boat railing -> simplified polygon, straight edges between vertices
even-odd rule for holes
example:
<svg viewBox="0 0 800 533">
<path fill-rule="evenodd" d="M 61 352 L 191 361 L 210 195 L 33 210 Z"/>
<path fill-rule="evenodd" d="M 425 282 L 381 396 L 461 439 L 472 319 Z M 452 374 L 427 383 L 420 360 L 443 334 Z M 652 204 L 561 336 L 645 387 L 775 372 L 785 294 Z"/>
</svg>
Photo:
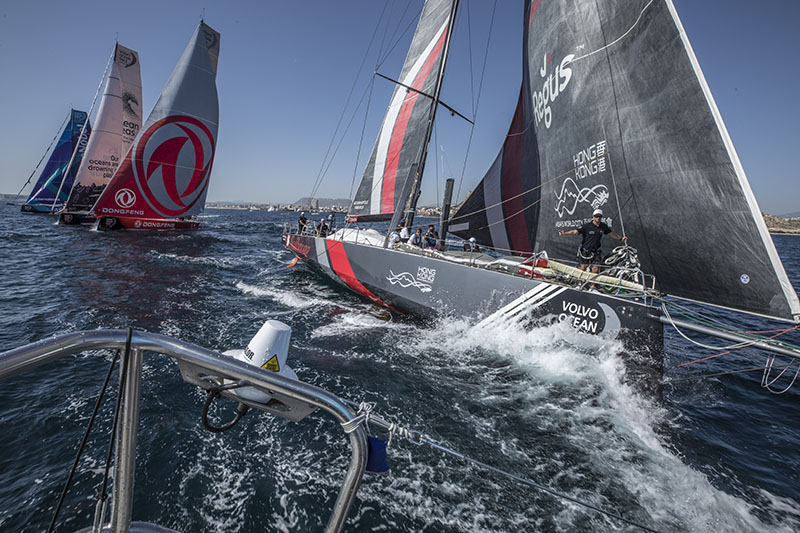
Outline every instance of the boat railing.
<svg viewBox="0 0 800 533">
<path fill-rule="evenodd" d="M 352 421 L 354 414 L 345 402 L 327 390 L 256 367 L 206 348 L 163 335 L 133 330 L 128 341 L 129 330 L 114 330 L 103 329 L 65 334 L 0 353 L 0 381 L 67 355 L 88 351 L 109 349 L 126 350 L 122 362 L 126 371 L 120 371 L 121 397 L 119 427 L 115 439 L 115 463 L 110 526 L 103 526 L 103 530 L 120 533 L 131 530 L 133 495 L 143 356 L 145 352 L 165 355 L 177 361 L 184 380 L 245 404 L 295 421 L 317 408 L 327 412 L 342 424 Z M 325 531 L 341 531 L 363 476 L 367 458 L 367 438 L 362 425 L 346 433 L 351 446 L 350 462 Z M 232 389 L 219 386 L 231 382 L 236 386 L 248 386 L 269 395 L 273 399 L 265 405 L 244 401 Z M 165 531 L 154 525 L 136 522 L 136 531 Z"/>
<path fill-rule="evenodd" d="M 655 275 L 646 274 L 637 268 L 611 267 L 600 265 L 600 272 L 596 273 L 580 269 L 580 264 L 574 260 L 565 259 L 551 260 L 545 252 L 523 254 L 514 250 L 482 246 L 478 251 L 471 250 L 463 251 L 464 240 L 446 239 L 439 248 L 425 248 L 399 243 L 392 247 L 397 250 L 426 256 L 479 268 L 490 269 L 525 277 L 540 278 L 581 289 L 598 287 L 613 296 L 632 296 L 647 299 L 657 295 Z M 369 240 L 359 226 L 344 226 L 350 232 L 345 238 L 343 233 L 332 232 L 326 238 L 374 246 L 383 245 L 373 238 Z M 286 223 L 284 227 L 284 234 L 316 236 L 312 228 L 301 234 L 297 226 Z M 538 259 L 543 259 L 549 266 L 538 266 Z"/>
</svg>

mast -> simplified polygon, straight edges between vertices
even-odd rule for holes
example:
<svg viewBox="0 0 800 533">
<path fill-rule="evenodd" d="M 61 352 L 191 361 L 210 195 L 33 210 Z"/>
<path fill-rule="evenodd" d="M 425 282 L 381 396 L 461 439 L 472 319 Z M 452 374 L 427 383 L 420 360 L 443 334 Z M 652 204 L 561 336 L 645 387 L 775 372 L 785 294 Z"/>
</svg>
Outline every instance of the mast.
<svg viewBox="0 0 800 533">
<path fill-rule="evenodd" d="M 417 164 L 412 187 L 411 194 L 409 200 L 409 206 L 405 217 L 407 228 L 413 225 L 415 210 L 420 192 L 421 180 L 425 165 L 425 161 L 427 157 L 429 144 L 433 129 L 436 112 L 438 107 L 443 78 L 451 41 L 458 4 L 458 0 L 453 0 L 449 19 L 446 39 L 436 87 L 433 98 L 434 98 L 424 142 L 422 146 L 422 152 Z M 397 212 L 390 225 L 390 228 L 396 227 L 398 221 L 394 220 L 397 216 Z"/>
</svg>

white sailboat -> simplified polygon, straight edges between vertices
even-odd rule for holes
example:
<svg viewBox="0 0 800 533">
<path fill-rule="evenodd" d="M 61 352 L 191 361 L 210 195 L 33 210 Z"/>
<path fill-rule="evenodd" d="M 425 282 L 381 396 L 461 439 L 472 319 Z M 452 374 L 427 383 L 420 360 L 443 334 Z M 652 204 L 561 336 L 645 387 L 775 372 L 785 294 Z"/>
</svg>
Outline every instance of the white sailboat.
<svg viewBox="0 0 800 533">
<path fill-rule="evenodd" d="M 95 121 L 95 128 L 87 147 L 65 205 L 59 217 L 59 224 L 92 223 L 95 219 L 88 213 L 104 189 L 141 128 L 142 118 L 141 104 L 142 94 L 140 64 L 137 52 L 116 43 L 106 84 Z"/>
</svg>

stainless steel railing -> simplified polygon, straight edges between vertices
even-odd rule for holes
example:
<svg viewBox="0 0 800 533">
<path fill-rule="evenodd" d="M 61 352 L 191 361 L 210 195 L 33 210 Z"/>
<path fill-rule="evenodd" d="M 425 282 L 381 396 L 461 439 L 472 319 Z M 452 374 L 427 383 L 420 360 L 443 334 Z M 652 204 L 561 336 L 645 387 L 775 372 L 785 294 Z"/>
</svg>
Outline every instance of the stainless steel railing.
<svg viewBox="0 0 800 533">
<path fill-rule="evenodd" d="M 217 378 L 240 380 L 259 390 L 309 404 L 328 412 L 340 423 L 350 421 L 355 415 L 342 400 L 330 392 L 312 385 L 252 366 L 209 349 L 166 336 L 142 331 L 134 331 L 131 340 L 131 355 L 126 373 L 120 419 L 121 429 L 118 433 L 116 444 L 116 466 L 114 470 L 113 507 L 111 519 L 111 531 L 115 533 L 128 532 L 131 524 L 140 388 L 143 352 L 151 352 L 166 355 L 193 368 L 201 368 Z M 14 349 L 0 354 L 0 381 L 66 355 L 90 350 L 109 349 L 125 349 L 127 330 L 96 330 L 65 334 Z M 367 452 L 366 432 L 361 425 L 348 435 L 352 451 L 350 462 L 325 531 L 336 532 L 341 531 L 360 484 L 366 466 Z"/>
</svg>

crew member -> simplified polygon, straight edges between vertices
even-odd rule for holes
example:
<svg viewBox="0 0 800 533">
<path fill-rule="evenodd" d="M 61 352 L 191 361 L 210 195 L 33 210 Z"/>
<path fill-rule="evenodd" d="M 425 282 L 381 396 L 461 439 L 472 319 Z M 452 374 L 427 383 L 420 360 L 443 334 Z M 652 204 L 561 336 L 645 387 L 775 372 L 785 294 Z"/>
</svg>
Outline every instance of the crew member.
<svg viewBox="0 0 800 533">
<path fill-rule="evenodd" d="M 400 227 L 401 225 L 401 229 L 399 234 L 400 236 L 400 242 L 406 243 L 409 239 L 411 236 L 410 230 L 407 225 L 405 221 L 402 221 Z"/>
<path fill-rule="evenodd" d="M 621 236 L 611 230 L 609 226 L 602 221 L 603 217 L 603 211 L 599 208 L 594 210 L 592 220 L 579 228 L 567 231 L 559 230 L 559 236 L 582 235 L 582 242 L 578 250 L 578 259 L 581 270 L 586 270 L 591 265 L 591 270 L 594 274 L 599 272 L 599 266 L 602 260 L 602 251 L 600 247 L 603 234 L 607 234 L 611 237 L 624 243 L 627 243 L 627 236 Z"/>
<path fill-rule="evenodd" d="M 301 212 L 300 216 L 298 220 L 298 233 L 300 234 L 304 234 L 306 230 L 307 224 L 307 220 L 304 212 Z"/>
<path fill-rule="evenodd" d="M 325 218 L 322 218 L 319 225 L 317 229 L 317 236 L 325 238 L 326 236 L 327 238 L 329 228 L 328 227 Z"/>
<path fill-rule="evenodd" d="M 468 241 L 464 243 L 463 250 L 476 253 L 479 253 L 481 250 L 474 237 L 470 237 Z"/>
</svg>

